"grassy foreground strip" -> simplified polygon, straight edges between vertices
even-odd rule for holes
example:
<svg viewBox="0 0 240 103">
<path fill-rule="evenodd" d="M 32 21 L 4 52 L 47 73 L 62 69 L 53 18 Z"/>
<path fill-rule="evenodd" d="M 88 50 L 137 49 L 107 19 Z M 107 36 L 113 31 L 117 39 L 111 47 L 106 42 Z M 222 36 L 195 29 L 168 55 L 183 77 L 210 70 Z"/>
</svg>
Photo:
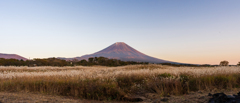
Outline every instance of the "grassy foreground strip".
<svg viewBox="0 0 240 103">
<path fill-rule="evenodd" d="M 74 69 L 74 73 L 78 73 L 73 75 L 68 75 L 68 73 L 73 73 L 71 67 L 67 73 L 64 68 L 64 72 L 58 71 L 50 72 L 48 77 L 46 73 L 46 75 L 37 75 L 37 73 L 43 74 L 43 72 L 36 72 L 31 75 L 29 74 L 24 76 L 23 71 L 19 72 L 20 74 L 16 71 L 14 72 L 0 73 L 0 91 L 18 92 L 19 91 L 34 92 L 38 92 L 46 94 L 69 96 L 88 99 L 103 100 L 129 100 L 128 96 L 135 95 L 140 95 L 146 93 L 156 93 L 160 96 L 173 95 L 179 95 L 186 94 L 191 91 L 205 90 L 218 89 L 223 89 L 240 88 L 240 77 L 239 73 L 240 69 L 239 67 L 227 67 L 205 68 L 173 67 L 169 67 L 149 65 L 134 65 L 136 66 L 114 67 L 94 67 Z M 50 75 L 52 73 L 61 73 L 57 75 Z M 89 75 L 82 76 L 82 72 Z"/>
</svg>

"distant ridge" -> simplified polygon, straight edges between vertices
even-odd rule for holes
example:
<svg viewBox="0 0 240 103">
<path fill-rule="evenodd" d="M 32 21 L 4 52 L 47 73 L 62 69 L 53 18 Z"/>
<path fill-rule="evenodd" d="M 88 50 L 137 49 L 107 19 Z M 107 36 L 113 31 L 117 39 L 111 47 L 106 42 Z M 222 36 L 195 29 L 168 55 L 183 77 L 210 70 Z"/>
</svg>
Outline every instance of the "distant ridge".
<svg viewBox="0 0 240 103">
<path fill-rule="evenodd" d="M 28 60 L 28 59 L 18 55 L 14 54 L 6 54 L 0 53 L 0 58 L 9 59 L 16 59 L 21 60 L 21 59 L 25 61 Z"/>
<path fill-rule="evenodd" d="M 127 43 L 121 42 L 117 42 L 104 49 L 95 53 L 89 55 L 85 55 L 80 57 L 70 58 L 59 58 L 62 59 L 69 60 L 76 59 L 81 60 L 85 59 L 88 60 L 88 58 L 93 57 L 100 57 L 100 56 L 109 58 L 114 59 L 118 59 L 124 61 L 132 61 L 141 62 L 158 63 L 175 63 L 173 62 L 156 58 L 146 55 L 140 52 L 126 44 Z"/>
</svg>

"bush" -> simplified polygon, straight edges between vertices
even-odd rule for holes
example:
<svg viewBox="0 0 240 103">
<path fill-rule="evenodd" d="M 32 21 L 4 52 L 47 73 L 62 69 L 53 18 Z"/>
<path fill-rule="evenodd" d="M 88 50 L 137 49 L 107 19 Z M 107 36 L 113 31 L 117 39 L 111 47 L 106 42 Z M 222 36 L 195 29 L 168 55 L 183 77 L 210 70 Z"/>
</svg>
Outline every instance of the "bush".
<svg viewBox="0 0 240 103">
<path fill-rule="evenodd" d="M 220 64 L 220 66 L 228 66 L 229 62 L 225 60 L 226 61 L 221 61 Z"/>
<path fill-rule="evenodd" d="M 166 73 L 158 75 L 158 77 L 163 78 L 167 78 L 172 77 L 172 75 L 168 73 Z"/>
</svg>

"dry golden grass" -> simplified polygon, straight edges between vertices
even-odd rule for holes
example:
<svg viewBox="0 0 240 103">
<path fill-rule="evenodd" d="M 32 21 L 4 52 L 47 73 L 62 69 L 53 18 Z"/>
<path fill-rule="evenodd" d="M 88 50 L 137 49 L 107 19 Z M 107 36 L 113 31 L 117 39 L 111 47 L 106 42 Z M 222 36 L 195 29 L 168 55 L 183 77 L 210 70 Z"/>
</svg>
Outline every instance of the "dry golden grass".
<svg viewBox="0 0 240 103">
<path fill-rule="evenodd" d="M 124 100 L 127 96 L 132 95 L 140 95 L 138 94 L 153 92 L 163 96 L 166 95 L 179 95 L 188 93 L 189 91 L 206 90 L 215 88 L 220 89 L 225 89 L 238 88 L 240 85 L 240 67 L 174 67 L 159 65 L 149 64 L 151 65 L 135 65 L 116 67 L 110 67 L 98 66 L 86 67 L 82 66 L 72 67 L 0 67 L 0 91 L 17 91 L 38 92 L 43 93 L 77 97 L 81 98 L 101 100 L 110 100 L 114 99 L 119 100 Z"/>
<path fill-rule="evenodd" d="M 70 67 L 0 67 L 0 78 L 4 79 L 5 78 L 9 78 L 30 77 L 36 77 L 43 76 L 45 77 L 50 76 L 54 76 L 68 78 L 73 77 L 85 79 L 86 78 L 90 78 L 94 79 L 96 78 L 101 79 L 110 78 L 108 79 L 113 79 L 119 76 L 119 75 L 123 76 L 124 74 L 125 76 L 132 75 L 137 75 L 154 76 L 160 74 L 167 73 L 175 76 L 179 76 L 181 74 L 188 74 L 195 77 L 206 75 L 223 74 L 225 74 L 240 73 L 240 67 L 174 67 L 158 65 L 151 64 L 149 65 L 134 65 L 118 67 L 108 67 L 100 66 L 86 67 L 82 66 Z"/>
</svg>

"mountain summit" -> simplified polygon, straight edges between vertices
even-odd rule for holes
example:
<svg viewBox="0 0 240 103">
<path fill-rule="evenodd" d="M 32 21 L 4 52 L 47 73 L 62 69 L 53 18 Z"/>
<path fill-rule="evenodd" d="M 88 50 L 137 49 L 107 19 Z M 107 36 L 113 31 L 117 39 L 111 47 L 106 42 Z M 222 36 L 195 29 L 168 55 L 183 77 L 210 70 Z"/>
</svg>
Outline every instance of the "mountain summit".
<svg viewBox="0 0 240 103">
<path fill-rule="evenodd" d="M 93 57 L 100 57 L 100 56 L 114 59 L 118 59 L 124 61 L 131 61 L 142 62 L 159 63 L 170 63 L 170 61 L 163 60 L 152 57 L 151 57 L 140 52 L 126 44 L 127 43 L 121 42 L 117 42 L 104 49 L 100 51 L 89 55 L 85 55 L 81 57 L 76 57 L 76 59 L 80 60 L 85 59 L 87 60 L 88 58 Z"/>
</svg>

